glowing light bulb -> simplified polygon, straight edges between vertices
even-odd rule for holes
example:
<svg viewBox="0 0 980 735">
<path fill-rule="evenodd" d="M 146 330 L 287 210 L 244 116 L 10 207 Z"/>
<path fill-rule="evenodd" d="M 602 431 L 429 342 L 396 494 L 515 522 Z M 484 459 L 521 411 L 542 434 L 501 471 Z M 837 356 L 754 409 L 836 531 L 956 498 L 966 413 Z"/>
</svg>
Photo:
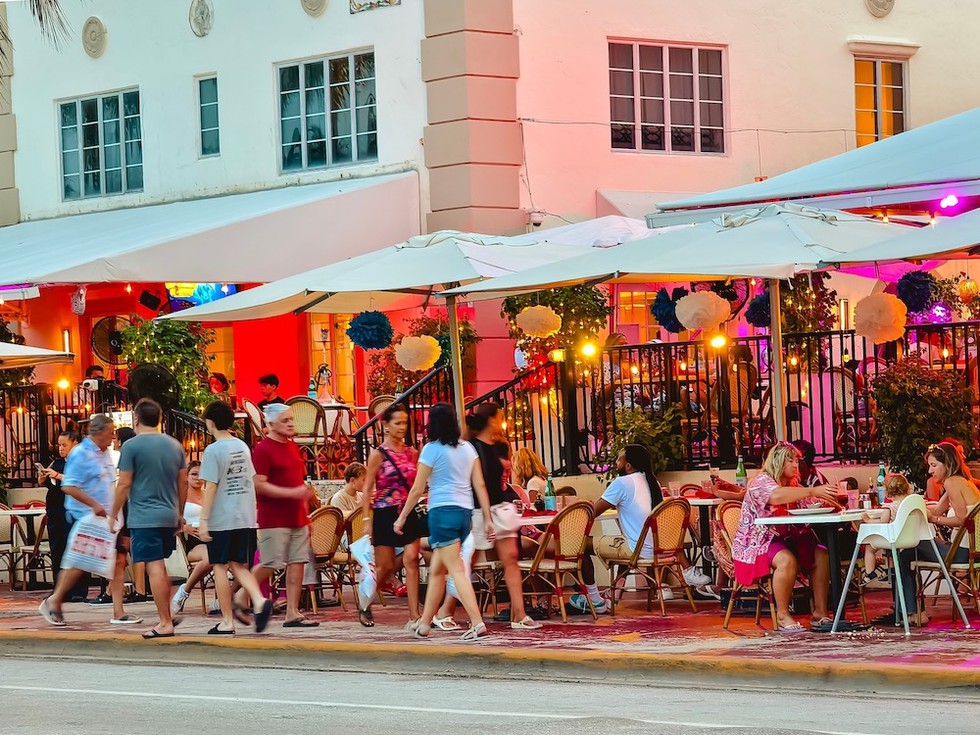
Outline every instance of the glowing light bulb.
<svg viewBox="0 0 980 735">
<path fill-rule="evenodd" d="M 949 194 L 944 196 L 940 202 L 941 208 L 945 209 L 949 208 L 954 207 L 959 203 L 958 197 L 954 194 Z"/>
<path fill-rule="evenodd" d="M 591 342 L 586 342 L 581 348 L 581 354 L 585 357 L 591 357 L 595 356 L 597 352 L 597 348 L 595 344 Z"/>
<path fill-rule="evenodd" d="M 542 406 L 547 406 L 548 404 L 548 397 L 546 396 L 541 396 L 540 401 Z"/>
<path fill-rule="evenodd" d="M 686 371 L 687 369 L 687 363 L 683 361 L 681 361 L 678 365 L 679 370 L 682 371 Z"/>
<path fill-rule="evenodd" d="M 131 294 L 132 292 L 132 288 L 131 284 L 127 284 L 125 288 L 125 290 L 127 294 Z"/>
<path fill-rule="evenodd" d="M 65 378 L 61 378 L 56 384 L 59 389 L 63 391 L 68 389 L 70 385 L 69 381 Z"/>
<path fill-rule="evenodd" d="M 949 356 L 949 351 L 947 348 L 943 348 L 941 353 L 943 358 L 943 359 L 947 359 Z"/>
<path fill-rule="evenodd" d="M 639 367 L 636 365 L 631 365 L 630 370 L 631 374 L 635 376 L 639 375 L 640 371 Z"/>
<path fill-rule="evenodd" d="M 790 357 L 789 362 L 791 366 L 795 367 L 797 366 L 799 362 L 798 358 L 795 355 Z"/>
<path fill-rule="evenodd" d="M 715 334 L 710 340 L 710 344 L 713 348 L 718 349 L 724 346 L 727 342 L 727 337 L 723 334 Z"/>
</svg>

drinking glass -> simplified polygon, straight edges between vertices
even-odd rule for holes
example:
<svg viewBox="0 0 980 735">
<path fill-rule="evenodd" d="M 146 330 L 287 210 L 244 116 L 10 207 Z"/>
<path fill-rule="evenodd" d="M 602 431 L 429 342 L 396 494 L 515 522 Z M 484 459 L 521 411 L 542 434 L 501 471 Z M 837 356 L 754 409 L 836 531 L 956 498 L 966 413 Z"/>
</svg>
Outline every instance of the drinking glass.
<svg viewBox="0 0 980 735">
<path fill-rule="evenodd" d="M 677 481 L 672 481 L 668 483 L 669 496 L 674 497 L 681 497 L 681 483 Z"/>
</svg>

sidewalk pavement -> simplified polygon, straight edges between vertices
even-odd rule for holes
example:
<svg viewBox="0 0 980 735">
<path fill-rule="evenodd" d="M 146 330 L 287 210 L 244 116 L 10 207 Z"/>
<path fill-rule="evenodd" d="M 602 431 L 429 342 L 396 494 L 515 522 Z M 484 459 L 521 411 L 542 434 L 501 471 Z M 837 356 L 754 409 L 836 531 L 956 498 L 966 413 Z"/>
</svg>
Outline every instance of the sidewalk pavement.
<svg viewBox="0 0 980 735">
<path fill-rule="evenodd" d="M 974 609 L 970 617 L 974 629 L 964 630 L 961 622 L 952 623 L 949 604 L 930 609 L 934 621 L 906 638 L 901 629 L 887 626 L 849 634 L 771 633 L 766 614 L 758 627 L 750 614 L 735 615 L 729 632 L 722 628 L 723 613 L 718 602 L 699 602 L 697 614 L 684 601 L 669 602 L 667 618 L 645 610 L 645 601 L 628 595 L 614 617 L 602 614 L 597 622 L 587 615 L 547 621 L 540 631 L 513 631 L 508 624 L 488 622 L 491 638 L 474 644 L 458 642 L 459 634 L 433 630 L 430 640 L 418 640 L 402 628 L 408 619 L 405 599 L 387 598 L 388 607 L 374 606 L 376 627 L 366 629 L 358 623 L 353 606 L 320 608 L 318 629 L 284 629 L 282 615 L 276 616 L 261 636 L 242 626 L 235 637 L 205 635 L 218 618 L 203 616 L 199 591 L 188 600 L 177 637 L 145 642 L 139 635 L 157 621 L 153 603 L 127 605 L 127 612 L 146 618 L 142 626 L 110 626 L 111 607 L 65 604 L 66 628 L 49 627 L 36 611 L 45 593 L 1 592 L 0 597 L 0 654 L 28 655 L 107 656 L 137 660 L 175 660 L 295 668 L 406 671 L 476 676 L 521 675 L 560 678 L 701 683 L 736 678 L 771 685 L 863 690 L 887 687 L 911 689 L 954 688 L 966 696 L 980 695 L 980 620 Z M 871 618 L 890 608 L 890 592 L 868 593 Z M 859 612 L 850 609 L 849 619 L 859 620 Z"/>
</svg>

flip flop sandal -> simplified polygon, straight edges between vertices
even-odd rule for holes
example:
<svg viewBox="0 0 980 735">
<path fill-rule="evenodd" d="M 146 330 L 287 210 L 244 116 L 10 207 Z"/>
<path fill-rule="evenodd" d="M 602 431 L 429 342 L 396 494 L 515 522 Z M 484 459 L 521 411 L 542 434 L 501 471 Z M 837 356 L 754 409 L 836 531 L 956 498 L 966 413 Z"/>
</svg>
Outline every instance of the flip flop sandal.
<svg viewBox="0 0 980 735">
<path fill-rule="evenodd" d="M 798 623 L 793 623 L 792 625 L 784 626 L 780 626 L 777 628 L 777 632 L 787 634 L 792 634 L 808 632 L 806 631 L 808 630 Z"/>
<path fill-rule="evenodd" d="M 358 618 L 361 625 L 365 627 L 374 627 L 375 624 L 373 619 L 373 615 L 370 609 L 364 609 L 358 611 Z"/>
<path fill-rule="evenodd" d="M 254 614 L 255 624 L 255 629 L 257 633 L 263 632 L 267 626 L 273 610 L 273 602 L 267 598 L 259 611 Z"/>
<path fill-rule="evenodd" d="M 283 628 L 308 628 L 319 627 L 320 623 L 317 621 L 312 621 L 305 618 L 299 618 L 294 620 L 283 622 Z"/>
<path fill-rule="evenodd" d="M 220 624 L 217 624 L 208 630 L 208 635 L 235 635 L 235 629 L 229 630 L 224 630 L 220 629 Z"/>
<path fill-rule="evenodd" d="M 433 618 L 432 623 L 433 626 L 443 631 L 453 631 L 460 630 L 461 626 L 450 616 L 443 618 Z"/>
<path fill-rule="evenodd" d="M 490 637 L 485 624 L 482 623 L 467 630 L 460 638 L 460 641 L 469 642 L 484 640 Z"/>
<path fill-rule="evenodd" d="M 38 610 L 41 615 L 49 624 L 60 627 L 64 627 L 66 624 L 60 610 L 56 611 L 50 608 L 46 597 L 39 606 Z"/>
<path fill-rule="evenodd" d="M 417 623 L 414 627 L 412 631 L 415 637 L 421 639 L 428 639 L 431 631 L 431 626 L 422 625 L 421 623 Z"/>
<path fill-rule="evenodd" d="M 154 628 L 147 631 L 142 634 L 142 638 L 148 640 L 160 638 L 165 638 L 174 637 L 175 633 L 160 633 Z"/>
<path fill-rule="evenodd" d="M 542 624 L 534 620 L 527 614 L 522 620 L 510 623 L 511 629 L 520 630 L 535 630 L 540 629 L 544 626 Z"/>
</svg>

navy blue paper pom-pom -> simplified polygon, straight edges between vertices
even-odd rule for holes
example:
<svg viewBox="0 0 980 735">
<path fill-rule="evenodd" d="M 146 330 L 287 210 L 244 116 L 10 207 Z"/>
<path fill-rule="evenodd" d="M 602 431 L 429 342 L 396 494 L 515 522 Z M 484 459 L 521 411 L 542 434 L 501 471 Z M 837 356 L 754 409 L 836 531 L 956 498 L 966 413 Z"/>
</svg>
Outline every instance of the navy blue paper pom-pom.
<svg viewBox="0 0 980 735">
<path fill-rule="evenodd" d="M 376 311 L 366 311 L 359 314 L 352 319 L 346 333 L 350 340 L 356 345 L 366 349 L 384 349 L 390 345 L 395 334 L 389 319 L 384 313 Z"/>
<path fill-rule="evenodd" d="M 683 326 L 676 317 L 676 302 L 689 293 L 687 289 L 677 287 L 669 296 L 666 289 L 662 288 L 658 291 L 654 301 L 650 308 L 653 316 L 663 328 L 672 333 L 678 333 L 685 330 Z"/>
<path fill-rule="evenodd" d="M 755 327 L 760 328 L 771 326 L 771 318 L 770 297 L 767 291 L 752 298 L 745 312 L 745 316 L 746 322 Z"/>
<path fill-rule="evenodd" d="M 909 312 L 913 313 L 922 311 L 929 307 L 934 301 L 937 282 L 933 275 L 924 271 L 910 271 L 901 277 L 897 283 L 896 293 L 898 297 L 906 306 Z"/>
</svg>

